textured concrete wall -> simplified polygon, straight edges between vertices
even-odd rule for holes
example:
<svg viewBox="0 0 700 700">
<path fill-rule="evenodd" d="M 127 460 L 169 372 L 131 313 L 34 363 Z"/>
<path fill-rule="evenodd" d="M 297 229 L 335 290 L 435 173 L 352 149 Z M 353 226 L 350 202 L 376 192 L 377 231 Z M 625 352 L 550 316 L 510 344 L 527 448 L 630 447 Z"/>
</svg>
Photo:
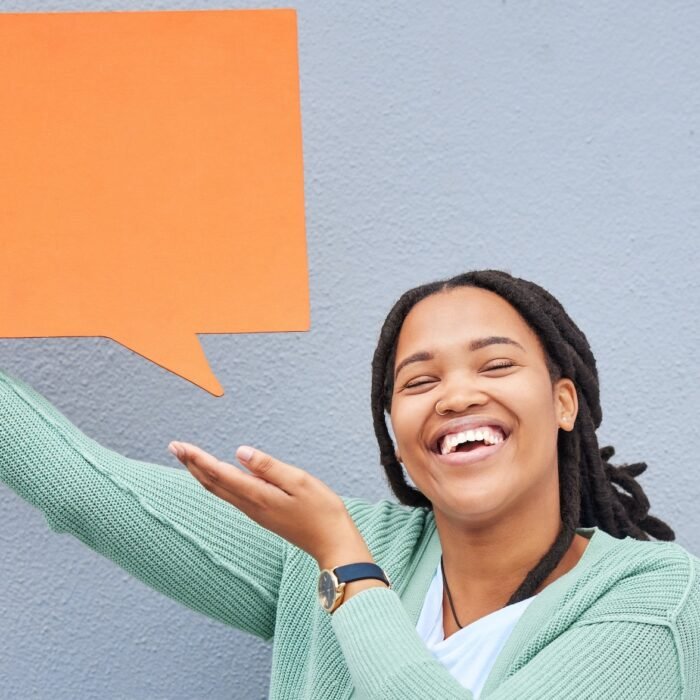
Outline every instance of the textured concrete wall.
<svg viewBox="0 0 700 700">
<path fill-rule="evenodd" d="M 218 400 L 105 338 L 0 340 L 0 367 L 32 384 L 92 438 L 130 457 L 176 466 L 166 447 L 171 438 L 191 441 L 228 460 L 239 443 L 248 442 L 315 473 L 340 493 L 377 500 L 390 495 L 379 467 L 369 408 L 370 362 L 381 322 L 398 295 L 411 286 L 471 269 L 498 267 L 537 281 L 555 294 L 586 333 L 599 363 L 604 413 L 600 444 L 615 444 L 618 462 L 647 461 L 650 469 L 640 478 L 656 514 L 674 526 L 681 544 L 700 555 L 698 388 L 698 218 L 700 214 L 700 7 L 697 3 L 577 2 L 336 2 L 293 2 L 298 10 L 312 324 L 309 334 L 201 335 L 207 356 L 227 393 Z M 182 607 L 150 589 L 69 536 L 51 534 L 41 514 L 0 485 L 0 696 L 18 698 L 262 698 L 267 696 L 271 647 Z M 87 11 L 272 7 L 278 3 L 74 2 L 0 1 L 1 11 Z"/>
</svg>

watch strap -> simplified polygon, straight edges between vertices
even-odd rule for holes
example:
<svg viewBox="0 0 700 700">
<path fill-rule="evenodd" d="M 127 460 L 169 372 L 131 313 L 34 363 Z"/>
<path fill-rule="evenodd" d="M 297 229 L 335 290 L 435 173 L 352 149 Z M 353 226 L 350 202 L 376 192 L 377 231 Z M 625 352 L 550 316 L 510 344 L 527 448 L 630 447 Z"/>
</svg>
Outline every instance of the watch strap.
<svg viewBox="0 0 700 700">
<path fill-rule="evenodd" d="M 373 563 L 363 562 L 344 565 L 335 568 L 333 571 L 340 583 L 348 583 L 352 581 L 364 579 L 377 579 L 382 581 L 391 586 L 388 577 L 381 567 Z"/>
</svg>

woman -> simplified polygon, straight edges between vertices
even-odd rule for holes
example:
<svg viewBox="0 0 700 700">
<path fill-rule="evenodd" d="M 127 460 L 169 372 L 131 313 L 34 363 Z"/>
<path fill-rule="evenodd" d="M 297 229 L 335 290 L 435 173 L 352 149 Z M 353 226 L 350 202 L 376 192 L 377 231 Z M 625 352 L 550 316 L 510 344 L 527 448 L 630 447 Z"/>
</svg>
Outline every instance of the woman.
<svg viewBox="0 0 700 700">
<path fill-rule="evenodd" d="M 596 365 L 585 337 L 550 293 L 535 284 L 495 270 L 473 272 L 409 290 L 397 302 L 384 323 L 373 361 L 372 407 L 382 463 L 400 505 L 384 500 L 376 504 L 339 496 L 311 474 L 244 445 L 235 453 L 248 474 L 185 442 L 170 445 L 191 473 L 127 459 L 91 441 L 26 384 L 1 374 L 0 478 L 44 512 L 53 530 L 70 532 L 156 589 L 197 610 L 275 643 L 270 696 L 334 698 L 700 698 L 700 561 L 675 543 L 647 541 L 675 539 L 672 529 L 649 513 L 649 503 L 635 479 L 647 465 L 611 466 L 612 447 L 598 448 L 595 432 L 601 421 Z M 384 412 L 389 413 L 396 446 L 388 433 Z"/>
</svg>

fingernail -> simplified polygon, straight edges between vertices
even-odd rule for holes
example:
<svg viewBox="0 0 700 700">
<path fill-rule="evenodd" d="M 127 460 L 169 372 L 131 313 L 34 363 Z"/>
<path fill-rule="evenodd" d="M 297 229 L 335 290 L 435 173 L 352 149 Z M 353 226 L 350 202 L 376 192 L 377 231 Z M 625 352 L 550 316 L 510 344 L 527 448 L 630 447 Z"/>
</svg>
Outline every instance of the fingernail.
<svg viewBox="0 0 700 700">
<path fill-rule="evenodd" d="M 171 442 L 168 446 L 168 450 L 174 455 L 177 457 L 179 456 L 177 448 L 175 445 L 175 443 Z"/>
<path fill-rule="evenodd" d="M 237 458 L 242 461 L 249 461 L 252 457 L 254 453 L 253 448 L 246 446 L 240 446 L 236 453 Z"/>
</svg>

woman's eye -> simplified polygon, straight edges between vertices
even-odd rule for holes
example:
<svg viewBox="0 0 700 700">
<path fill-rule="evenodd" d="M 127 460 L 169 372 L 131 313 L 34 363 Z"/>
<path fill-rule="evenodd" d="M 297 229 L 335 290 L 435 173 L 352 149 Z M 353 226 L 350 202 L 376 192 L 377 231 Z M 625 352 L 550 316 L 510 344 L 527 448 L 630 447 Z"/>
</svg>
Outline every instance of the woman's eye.
<svg viewBox="0 0 700 700">
<path fill-rule="evenodd" d="M 483 371 L 488 371 L 498 369 L 507 368 L 515 366 L 513 362 L 507 361 L 502 361 L 489 367 L 485 370 Z"/>
<path fill-rule="evenodd" d="M 434 380 L 425 380 L 423 381 L 410 383 L 406 384 L 404 388 L 412 388 L 420 386 L 424 384 L 430 383 Z"/>
</svg>

